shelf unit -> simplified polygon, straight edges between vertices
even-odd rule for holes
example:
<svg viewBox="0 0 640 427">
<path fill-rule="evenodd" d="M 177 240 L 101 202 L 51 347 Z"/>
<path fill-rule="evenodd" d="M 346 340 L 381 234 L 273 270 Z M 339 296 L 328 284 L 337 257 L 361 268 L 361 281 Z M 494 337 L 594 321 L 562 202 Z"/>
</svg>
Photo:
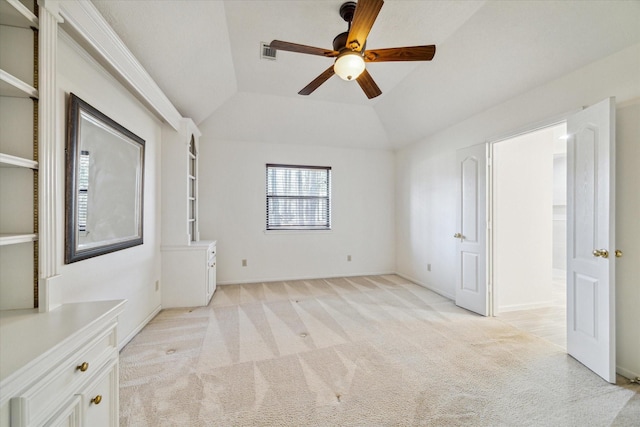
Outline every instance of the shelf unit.
<svg viewBox="0 0 640 427">
<path fill-rule="evenodd" d="M 7 97 L 19 97 L 38 98 L 38 90 L 5 71 L 0 68 L 0 95 Z"/>
<path fill-rule="evenodd" d="M 37 6 L 34 1 L 0 0 L 0 78 L 0 275 L 0 309 L 21 309 L 38 307 L 38 139 L 38 37 L 39 19 L 30 7 L 37 11 Z"/>
<path fill-rule="evenodd" d="M 54 0 L 0 0 L 0 347 L 3 351 L 0 362 L 0 427 L 45 425 L 114 426 L 118 425 L 118 357 L 117 318 L 123 312 L 124 301 L 105 301 L 68 303 L 53 291 L 60 283 L 58 254 L 63 244 L 57 229 L 63 209 L 59 183 L 64 177 L 62 150 L 58 149 L 60 125 L 59 118 L 64 111 L 59 103 L 61 87 L 57 83 L 57 46 L 65 16 L 78 41 L 91 39 L 93 34 L 106 35 L 109 41 L 116 40 L 105 26 L 91 2 L 73 2 Z M 128 65 L 129 55 L 116 56 L 115 70 L 123 76 L 119 60 Z M 87 17 L 88 27 L 82 27 Z"/>
<path fill-rule="evenodd" d="M 197 204 L 197 154 L 197 150 L 195 136 L 191 135 L 189 144 L 188 163 L 188 195 L 187 199 L 188 203 L 188 224 L 190 239 L 193 242 L 199 240 L 198 233 L 198 228 L 197 215 L 198 211 Z"/>
<path fill-rule="evenodd" d="M 162 143 L 162 158 L 167 160 L 162 163 L 162 198 L 163 202 L 162 235 L 163 246 L 174 246 L 189 245 L 200 240 L 198 214 L 198 144 L 201 133 L 191 119 L 182 119 L 178 133 L 168 126 L 163 130 Z"/>
<path fill-rule="evenodd" d="M 3 0 L 0 4 L 0 25 L 24 28 L 33 28 L 38 29 L 39 23 L 38 17 L 23 3 L 18 0 Z"/>
<path fill-rule="evenodd" d="M 162 139 L 162 185 L 162 295 L 162 304 L 164 308 L 174 307 L 203 306 L 209 303 L 216 288 L 216 241 L 200 241 L 198 213 L 198 146 L 201 133 L 191 119 L 182 119 L 178 133 L 168 128 Z"/>
</svg>

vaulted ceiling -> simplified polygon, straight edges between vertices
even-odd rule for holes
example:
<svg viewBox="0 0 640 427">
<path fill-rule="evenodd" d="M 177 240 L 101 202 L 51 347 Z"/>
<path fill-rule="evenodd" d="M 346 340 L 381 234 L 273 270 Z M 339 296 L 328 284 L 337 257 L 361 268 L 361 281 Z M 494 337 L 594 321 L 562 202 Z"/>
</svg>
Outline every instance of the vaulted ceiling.
<svg viewBox="0 0 640 427">
<path fill-rule="evenodd" d="M 436 44 L 438 49 L 432 62 L 369 63 L 367 68 L 384 93 L 369 101 L 355 82 L 346 82 L 335 76 L 309 96 L 297 95 L 298 91 L 331 65 L 330 58 L 279 51 L 276 60 L 261 59 L 260 44 L 275 39 L 331 49 L 333 37 L 348 28 L 337 12 L 344 0 L 292 1 L 92 0 L 96 7 L 181 113 L 208 129 L 209 137 L 232 140 L 392 149 L 417 141 L 483 110 L 597 60 L 640 42 L 640 0 L 568 1 L 443 1 L 386 0 L 367 40 L 367 47 L 374 48 Z"/>
</svg>

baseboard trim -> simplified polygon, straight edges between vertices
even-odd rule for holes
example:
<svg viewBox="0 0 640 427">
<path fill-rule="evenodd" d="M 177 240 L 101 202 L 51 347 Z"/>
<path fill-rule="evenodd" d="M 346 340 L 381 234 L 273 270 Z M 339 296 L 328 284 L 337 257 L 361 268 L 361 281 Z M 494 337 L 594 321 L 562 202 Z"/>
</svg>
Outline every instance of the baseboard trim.
<svg viewBox="0 0 640 427">
<path fill-rule="evenodd" d="M 453 301 L 455 301 L 455 296 L 447 293 L 439 289 L 433 287 L 433 286 L 423 282 L 403 273 L 395 272 L 395 274 L 420 286 L 421 286 L 435 293 Z"/>
<path fill-rule="evenodd" d="M 375 272 L 373 273 L 365 273 L 349 274 L 314 276 L 293 277 L 260 279 L 244 280 L 232 281 L 234 280 L 226 281 L 218 281 L 216 285 L 223 285 L 221 286 L 240 284 L 261 283 L 278 282 L 283 281 L 306 280 L 325 279 L 347 277 L 372 276 L 397 274 L 393 272 Z"/>
<path fill-rule="evenodd" d="M 617 374 L 618 374 L 625 377 L 625 378 L 630 379 L 638 378 L 640 377 L 640 373 L 638 372 L 634 372 L 623 367 L 617 365 L 616 370 Z"/>
<path fill-rule="evenodd" d="M 160 312 L 163 306 L 159 305 L 151 312 L 151 314 L 144 319 L 133 331 L 118 344 L 118 351 L 121 351 L 140 331 Z"/>
<path fill-rule="evenodd" d="M 536 309 L 539 308 L 548 307 L 553 305 L 553 301 L 545 301 L 541 302 L 525 304 L 521 304 L 504 306 L 497 307 L 497 313 L 503 313 L 515 311 Z"/>
</svg>

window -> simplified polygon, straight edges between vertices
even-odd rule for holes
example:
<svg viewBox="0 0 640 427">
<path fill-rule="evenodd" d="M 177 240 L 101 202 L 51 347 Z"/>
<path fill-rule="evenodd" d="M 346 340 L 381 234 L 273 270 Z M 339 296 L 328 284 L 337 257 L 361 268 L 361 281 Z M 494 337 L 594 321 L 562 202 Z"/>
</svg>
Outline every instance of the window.
<svg viewBox="0 0 640 427">
<path fill-rule="evenodd" d="M 78 174 L 78 193 L 77 197 L 78 209 L 78 231 L 80 236 L 86 236 L 88 233 L 87 229 L 89 186 L 89 176 L 90 156 L 89 151 L 82 150 L 79 157 Z"/>
<path fill-rule="evenodd" d="M 266 230 L 331 230 L 331 204 L 330 200 L 331 190 L 330 181 L 331 167 L 283 165 L 266 164 Z"/>
</svg>

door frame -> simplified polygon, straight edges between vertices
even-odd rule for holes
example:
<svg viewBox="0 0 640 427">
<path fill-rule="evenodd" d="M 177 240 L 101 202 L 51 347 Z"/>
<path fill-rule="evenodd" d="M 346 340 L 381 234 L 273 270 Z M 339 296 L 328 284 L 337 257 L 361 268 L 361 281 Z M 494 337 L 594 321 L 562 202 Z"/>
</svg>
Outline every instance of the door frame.
<svg viewBox="0 0 640 427">
<path fill-rule="evenodd" d="M 499 287 L 495 286 L 494 270 L 495 254 L 495 243 L 494 213 L 495 202 L 494 197 L 494 167 L 493 160 L 494 144 L 518 137 L 567 122 L 568 118 L 572 115 L 585 108 L 575 109 L 553 117 L 516 128 L 508 132 L 503 133 L 487 139 L 488 148 L 487 169 L 487 282 L 489 310 L 488 316 L 494 317 L 499 313 L 497 301 L 497 297 L 500 291 Z"/>
<path fill-rule="evenodd" d="M 608 167 L 615 168 L 615 126 L 615 112 L 616 108 L 615 97 L 609 97 L 592 105 L 573 110 L 559 116 L 541 121 L 504 134 L 500 136 L 487 139 L 487 160 L 486 164 L 487 182 L 486 200 L 487 228 L 487 271 L 487 298 L 488 316 L 495 316 L 497 311 L 497 296 L 499 292 L 495 285 L 495 222 L 495 185 L 494 144 L 557 125 L 563 122 L 569 125 L 569 121 L 583 111 L 589 109 L 593 115 L 596 110 L 602 113 L 601 106 L 607 103 L 606 110 L 610 117 L 602 119 L 607 125 L 609 148 L 609 163 Z M 615 318 L 616 314 L 615 303 L 615 266 L 607 270 L 608 280 L 614 283 L 606 283 L 608 307 L 606 327 L 610 328 L 605 338 L 609 354 L 608 359 L 587 357 L 593 349 L 601 352 L 604 347 L 596 347 L 601 341 L 596 338 L 595 347 L 589 347 L 587 353 L 583 352 L 585 345 L 581 348 L 575 345 L 571 348 L 569 340 L 570 335 L 567 329 L 567 345 L 566 352 L 579 362 L 606 381 L 615 383 L 617 371 L 617 364 L 615 358 L 615 328 Z M 608 230 L 606 234 L 606 250 L 614 251 L 615 235 L 615 169 L 606 169 L 609 194 L 610 199 L 607 199 L 606 218 Z M 571 307 L 575 308 L 577 303 L 567 301 L 567 313 Z M 567 200 L 569 201 L 571 187 L 567 185 Z M 599 124 L 601 116 L 597 115 L 592 118 Z M 566 237 L 568 244 L 569 234 L 570 224 L 568 224 Z M 600 215 L 602 206 L 597 207 L 597 215 Z M 594 249 L 593 256 L 597 257 L 601 255 Z M 594 344 L 581 341 L 577 344 Z M 567 296 L 570 297 L 570 289 L 567 288 Z M 597 174 L 599 165 L 594 165 Z M 594 309 L 586 309 L 587 314 Z M 568 287 L 573 282 L 567 281 Z M 571 269 L 567 268 L 567 276 Z"/>
<path fill-rule="evenodd" d="M 510 132 L 487 140 L 489 157 L 487 159 L 487 249 L 487 287 L 489 290 L 489 316 L 496 317 L 500 312 L 498 305 L 498 296 L 500 293 L 500 288 L 496 286 L 494 274 L 494 263 L 496 258 L 494 218 L 495 213 L 494 162 L 494 157 L 493 153 L 495 144 L 562 124 L 567 122 L 568 117 L 583 109 L 578 109 L 550 119 L 538 122 L 528 126 L 524 126 L 515 131 Z"/>
</svg>

